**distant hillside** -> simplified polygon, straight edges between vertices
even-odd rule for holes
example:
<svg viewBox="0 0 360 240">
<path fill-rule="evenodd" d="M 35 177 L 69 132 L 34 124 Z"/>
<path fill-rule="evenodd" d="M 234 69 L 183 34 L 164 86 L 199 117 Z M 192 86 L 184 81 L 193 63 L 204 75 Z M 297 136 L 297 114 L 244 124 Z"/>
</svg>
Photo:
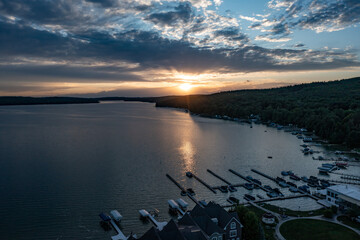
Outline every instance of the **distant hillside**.
<svg viewBox="0 0 360 240">
<path fill-rule="evenodd" d="M 294 124 L 315 131 L 317 135 L 326 139 L 333 143 L 345 143 L 351 147 L 360 147 L 360 77 L 339 81 L 311 83 L 273 89 L 255 90 L 243 90 L 219 93 L 208 95 L 194 95 L 188 96 L 166 97 L 156 100 L 156 107 L 171 107 L 188 109 L 189 111 L 207 116 L 222 115 L 226 115 L 230 117 L 247 118 L 252 114 L 260 115 L 262 121 L 270 121 L 282 124 Z"/>
<path fill-rule="evenodd" d="M 70 104 L 91 103 L 98 103 L 100 102 L 96 99 L 84 98 L 64 97 L 41 97 L 37 98 L 31 97 L 0 97 L 0 105 L 28 105 L 49 104 Z"/>
</svg>

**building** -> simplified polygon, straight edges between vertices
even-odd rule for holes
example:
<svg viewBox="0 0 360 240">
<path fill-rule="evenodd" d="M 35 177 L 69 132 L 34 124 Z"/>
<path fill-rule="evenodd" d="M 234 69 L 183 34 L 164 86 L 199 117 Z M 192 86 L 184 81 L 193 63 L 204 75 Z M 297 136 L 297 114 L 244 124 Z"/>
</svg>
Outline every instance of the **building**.
<svg viewBox="0 0 360 240">
<path fill-rule="evenodd" d="M 177 223 L 173 220 L 170 220 L 168 224 L 161 231 L 153 227 L 142 236 L 138 240 L 240 240 L 241 238 L 243 225 L 240 222 L 236 213 L 229 213 L 217 204 L 211 202 L 205 207 L 195 206 L 191 211 L 186 213 Z"/>
<path fill-rule="evenodd" d="M 326 190 L 326 199 L 330 204 L 335 205 L 342 209 L 351 208 L 360 208 L 360 188 L 352 185 L 335 185 L 328 187 Z"/>
</svg>

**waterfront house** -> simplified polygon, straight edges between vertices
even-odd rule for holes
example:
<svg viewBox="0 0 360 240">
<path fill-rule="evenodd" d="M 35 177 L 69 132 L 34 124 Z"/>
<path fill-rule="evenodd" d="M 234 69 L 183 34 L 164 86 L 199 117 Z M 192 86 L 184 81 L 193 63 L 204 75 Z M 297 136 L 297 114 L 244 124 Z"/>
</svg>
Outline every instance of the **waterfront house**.
<svg viewBox="0 0 360 240">
<path fill-rule="evenodd" d="M 211 240 L 240 240 L 242 235 L 242 229 L 243 227 L 236 213 L 230 213 L 223 209 L 220 205 L 210 202 L 204 209 L 199 206 L 195 206 L 193 210 L 189 213 L 199 225 L 197 216 L 201 216 L 208 219 L 207 221 L 211 220 L 217 226 L 216 231 L 212 232 L 213 233 L 209 232 L 209 236 Z M 203 230 L 206 232 L 204 228 Z M 198 225 L 201 227 L 203 226 Z"/>
<path fill-rule="evenodd" d="M 220 205 L 211 202 L 203 208 L 198 205 L 194 207 L 191 211 L 186 213 L 177 223 L 174 220 L 170 220 L 169 222 L 161 231 L 153 227 L 144 234 L 139 240 L 240 240 L 243 226 L 240 222 L 236 213 L 230 213 L 223 209 Z"/>
<path fill-rule="evenodd" d="M 359 208 L 360 208 L 360 188 L 355 186 L 349 185 L 335 185 L 328 187 L 326 190 L 326 199 L 330 204 L 338 206 L 340 209 Z"/>
</svg>

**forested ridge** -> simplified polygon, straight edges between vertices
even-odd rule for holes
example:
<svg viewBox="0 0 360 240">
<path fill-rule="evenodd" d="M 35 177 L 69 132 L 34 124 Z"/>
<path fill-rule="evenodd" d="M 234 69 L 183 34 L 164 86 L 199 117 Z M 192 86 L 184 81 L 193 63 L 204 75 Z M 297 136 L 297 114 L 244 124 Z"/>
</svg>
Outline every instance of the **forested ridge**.
<svg viewBox="0 0 360 240">
<path fill-rule="evenodd" d="M 166 97 L 155 99 L 157 107 L 166 107 L 185 108 L 192 112 L 205 116 L 224 115 L 236 118 L 247 118 L 252 114 L 260 116 L 262 121 L 270 121 L 281 124 L 294 124 L 300 127 L 304 127 L 311 131 L 315 131 L 316 135 L 328 140 L 332 143 L 344 143 L 350 147 L 360 147 L 360 77 L 351 79 L 336 81 L 311 83 L 271 89 L 255 90 L 243 90 L 224 92 L 208 95 L 198 95 Z"/>
</svg>

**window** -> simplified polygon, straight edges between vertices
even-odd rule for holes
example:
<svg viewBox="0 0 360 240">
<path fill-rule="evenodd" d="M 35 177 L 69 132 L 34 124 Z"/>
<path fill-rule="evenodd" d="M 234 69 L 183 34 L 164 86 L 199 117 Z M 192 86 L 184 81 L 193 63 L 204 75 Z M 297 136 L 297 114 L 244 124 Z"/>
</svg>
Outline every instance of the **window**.
<svg viewBox="0 0 360 240">
<path fill-rule="evenodd" d="M 222 236 L 220 236 L 219 235 L 218 240 L 222 240 Z"/>
<path fill-rule="evenodd" d="M 233 237 L 237 236 L 237 230 L 231 230 L 230 233 L 230 237 Z"/>
<path fill-rule="evenodd" d="M 210 240 L 218 240 L 218 238 L 216 237 L 212 237 L 212 239 Z"/>
<path fill-rule="evenodd" d="M 231 224 L 231 229 L 236 229 L 236 224 L 237 223 L 233 222 Z"/>
</svg>

